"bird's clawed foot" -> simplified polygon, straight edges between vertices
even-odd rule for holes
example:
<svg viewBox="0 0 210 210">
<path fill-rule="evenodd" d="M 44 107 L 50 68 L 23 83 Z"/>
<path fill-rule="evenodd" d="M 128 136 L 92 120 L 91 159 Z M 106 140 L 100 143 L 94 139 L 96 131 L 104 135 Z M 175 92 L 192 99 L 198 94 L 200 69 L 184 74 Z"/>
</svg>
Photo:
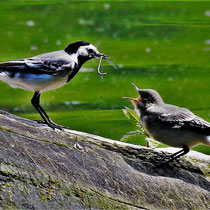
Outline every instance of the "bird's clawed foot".
<svg viewBox="0 0 210 210">
<path fill-rule="evenodd" d="M 178 164 L 181 159 L 182 161 L 181 157 L 189 152 L 189 147 L 185 145 L 183 145 L 183 149 L 176 152 L 172 154 L 168 157 L 167 156 L 167 160 L 162 163 L 161 165 L 167 165 L 172 162 L 176 161 Z"/>
<path fill-rule="evenodd" d="M 53 122 L 47 122 L 47 125 L 53 129 L 53 130 L 58 129 L 62 131 L 65 129 L 68 129 L 68 127 L 59 125 Z"/>
<path fill-rule="evenodd" d="M 62 131 L 65 129 L 68 129 L 68 127 L 66 126 L 59 125 L 55 123 L 50 119 L 51 120 L 44 122 L 46 121 L 36 120 L 37 123 L 46 124 L 53 129 L 53 130 L 58 129 Z"/>
<path fill-rule="evenodd" d="M 36 122 L 40 124 L 46 124 L 44 121 L 40 120 L 33 120 Z"/>
<path fill-rule="evenodd" d="M 160 162 L 160 166 L 169 166 L 170 165 L 171 166 L 175 164 L 179 164 L 180 162 L 180 160 L 182 160 L 180 157 L 176 158 L 174 158 L 170 156 L 166 158 L 165 158 Z"/>
</svg>

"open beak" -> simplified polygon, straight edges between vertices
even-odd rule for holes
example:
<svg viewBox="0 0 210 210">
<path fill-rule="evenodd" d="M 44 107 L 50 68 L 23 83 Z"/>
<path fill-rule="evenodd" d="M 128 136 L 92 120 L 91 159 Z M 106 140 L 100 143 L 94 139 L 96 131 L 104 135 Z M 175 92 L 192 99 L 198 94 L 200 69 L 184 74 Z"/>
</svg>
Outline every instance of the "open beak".
<svg viewBox="0 0 210 210">
<path fill-rule="evenodd" d="M 132 84 L 136 89 L 139 94 L 139 90 L 140 90 L 133 82 Z"/>
<path fill-rule="evenodd" d="M 142 99 L 140 93 L 139 96 L 136 98 L 127 97 L 123 97 L 123 99 L 126 99 L 131 101 L 132 102 L 136 103 L 141 101 Z M 132 84 L 136 89 L 139 94 L 139 89 L 133 82 Z"/>
<path fill-rule="evenodd" d="M 142 99 L 140 95 L 138 95 L 140 96 L 136 98 L 124 97 L 121 98 L 126 99 L 136 103 L 141 101 Z"/>
</svg>

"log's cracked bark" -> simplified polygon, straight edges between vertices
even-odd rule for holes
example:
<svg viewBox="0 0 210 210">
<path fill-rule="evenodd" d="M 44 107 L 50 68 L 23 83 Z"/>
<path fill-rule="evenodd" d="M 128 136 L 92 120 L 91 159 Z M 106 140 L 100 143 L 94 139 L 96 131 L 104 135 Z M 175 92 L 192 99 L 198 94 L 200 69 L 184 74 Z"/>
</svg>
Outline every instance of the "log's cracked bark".
<svg viewBox="0 0 210 210">
<path fill-rule="evenodd" d="M 162 166 L 158 163 L 169 153 L 158 150 L 152 150 L 144 147 L 132 145 L 77 131 L 67 130 L 63 132 L 57 130 L 53 130 L 44 125 L 38 124 L 36 122 L 18 117 L 5 112 L 0 112 L 0 206 L 6 208 L 6 207 L 31 209 L 58 209 L 62 208 L 69 209 L 158 209 L 162 208 L 179 209 L 210 209 L 210 193 L 209 170 L 210 160 L 209 156 L 191 151 L 186 158 L 166 166 Z"/>
</svg>

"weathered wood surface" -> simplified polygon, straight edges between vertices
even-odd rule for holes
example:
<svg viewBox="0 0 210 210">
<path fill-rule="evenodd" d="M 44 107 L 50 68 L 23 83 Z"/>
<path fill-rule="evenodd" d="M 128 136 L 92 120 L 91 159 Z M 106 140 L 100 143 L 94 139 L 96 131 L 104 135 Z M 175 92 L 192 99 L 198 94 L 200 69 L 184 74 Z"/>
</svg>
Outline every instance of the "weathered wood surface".
<svg viewBox="0 0 210 210">
<path fill-rule="evenodd" d="M 44 125 L 3 112 L 0 112 L 0 207 L 12 207 L 28 209 L 130 209 L 158 209 L 162 208 L 179 209 L 210 209 L 210 193 L 209 170 L 210 160 L 209 156 L 194 152 L 189 153 L 188 157 L 179 161 L 163 167 L 159 164 L 168 153 L 143 147 L 128 144 L 77 131 L 67 130 L 63 132 L 57 130 L 53 130 Z"/>
</svg>

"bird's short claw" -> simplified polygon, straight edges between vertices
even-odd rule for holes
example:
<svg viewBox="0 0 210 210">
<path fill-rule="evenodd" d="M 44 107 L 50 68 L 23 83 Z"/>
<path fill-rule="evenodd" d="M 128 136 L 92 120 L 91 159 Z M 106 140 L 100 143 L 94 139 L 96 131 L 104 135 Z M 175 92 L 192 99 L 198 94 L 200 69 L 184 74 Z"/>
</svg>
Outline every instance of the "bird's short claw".
<svg viewBox="0 0 210 210">
<path fill-rule="evenodd" d="M 180 159 L 173 159 L 169 157 L 169 159 L 167 159 L 167 160 L 162 162 L 162 165 L 169 165 L 169 164 L 174 162 L 179 163 L 180 161 Z"/>
<path fill-rule="evenodd" d="M 59 125 L 55 123 L 52 121 L 45 123 L 54 130 L 57 129 L 58 129 L 62 131 L 65 129 L 68 129 L 68 127 Z"/>
<path fill-rule="evenodd" d="M 40 120 L 36 120 L 37 123 L 47 124 L 49 127 L 53 129 L 53 130 L 58 129 L 62 131 L 65 129 L 69 129 L 68 128 L 67 126 L 62 126 L 55 123 L 51 120 L 49 120 L 49 122 L 42 121 Z"/>
<path fill-rule="evenodd" d="M 40 124 L 45 124 L 45 122 L 41 120 L 33 120 L 36 122 Z"/>
</svg>

